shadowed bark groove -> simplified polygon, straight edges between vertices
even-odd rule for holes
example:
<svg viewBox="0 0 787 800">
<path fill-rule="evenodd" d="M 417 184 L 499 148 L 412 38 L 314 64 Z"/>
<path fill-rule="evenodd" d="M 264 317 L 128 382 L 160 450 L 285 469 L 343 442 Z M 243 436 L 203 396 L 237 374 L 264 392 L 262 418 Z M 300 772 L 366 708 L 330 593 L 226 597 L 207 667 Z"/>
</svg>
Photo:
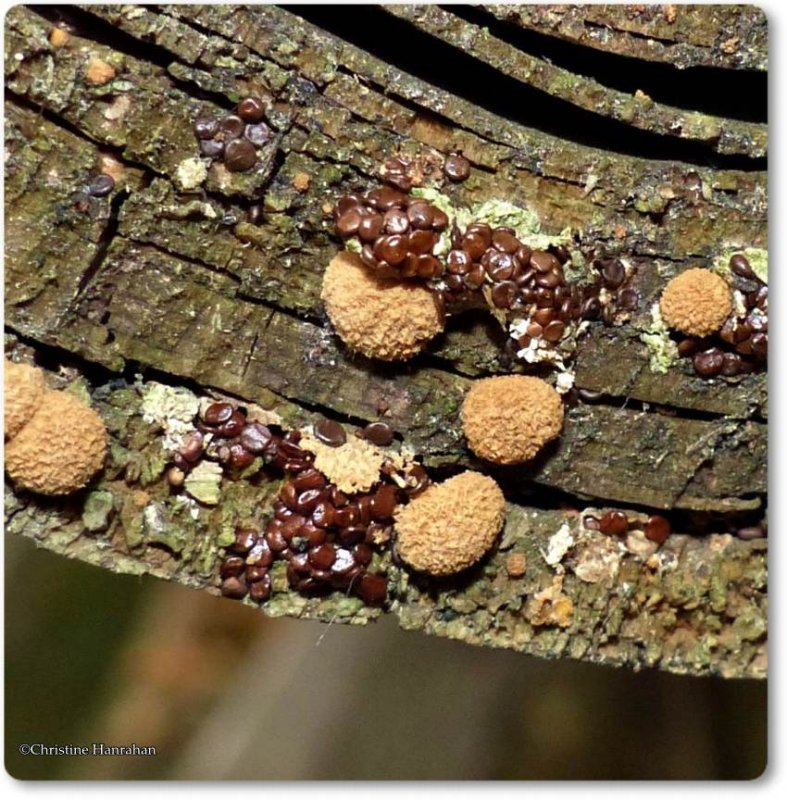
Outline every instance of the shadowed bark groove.
<svg viewBox="0 0 787 800">
<path fill-rule="evenodd" d="M 149 574 L 215 593 L 222 538 L 241 520 L 265 520 L 277 481 L 223 481 L 221 504 L 194 508 L 177 500 L 166 482 L 161 429 L 142 418 L 141 403 L 154 382 L 227 395 L 274 410 L 291 425 L 312 421 L 318 412 L 355 425 L 374 420 L 384 400 L 390 425 L 440 476 L 464 466 L 488 469 L 468 456 L 457 420 L 462 396 L 474 376 L 508 373 L 499 326 L 482 313 L 457 316 L 425 354 L 406 366 L 376 365 L 348 352 L 330 331 L 319 300 L 321 273 L 337 249 L 329 208 L 343 192 L 375 184 L 379 162 L 396 151 L 430 159 L 460 147 L 475 167 L 468 182 L 440 188 L 459 207 L 498 197 L 532 209 L 548 234 L 572 227 L 582 248 L 624 255 L 636 263 L 641 305 L 625 326 L 596 327 L 578 344 L 575 385 L 603 396 L 569 409 L 561 440 L 529 468 L 491 470 L 504 487 L 510 507 L 502 542 L 484 562 L 456 581 L 429 584 L 392 565 L 389 571 L 390 608 L 405 628 L 546 656 L 732 677 L 766 675 L 767 542 L 738 540 L 725 533 L 725 520 L 760 518 L 766 501 L 766 375 L 703 382 L 682 366 L 654 374 L 641 338 L 665 279 L 689 265 L 709 265 L 723 247 L 766 247 L 767 224 L 764 120 L 716 119 L 724 134 L 667 130 L 681 110 L 659 105 L 621 114 L 621 91 L 586 75 L 555 67 L 447 8 L 394 7 L 367 11 L 455 49 L 592 117 L 657 140 L 675 156 L 650 159 L 558 130 L 447 91 L 422 67 L 413 75 L 337 35 L 345 18 L 321 30 L 314 10 L 265 6 L 99 6 L 71 9 L 16 7 L 6 17 L 6 352 L 44 365 L 50 385 L 88 395 L 111 429 L 112 445 L 106 472 L 94 486 L 65 500 L 46 500 L 6 487 L 6 529 L 53 551 L 119 572 Z M 471 12 L 581 44 L 641 60 L 645 41 L 653 61 L 680 51 L 683 65 L 731 71 L 764 69 L 764 22 L 755 8 L 734 9 L 737 56 L 725 52 L 718 17 L 697 10 L 695 20 L 630 17 L 606 7 L 567 12 L 520 6 Z M 191 125 L 198 114 L 223 112 L 249 93 L 265 98 L 275 138 L 249 173 L 229 173 L 215 163 L 197 191 L 179 189 L 178 166 L 198 153 Z M 593 583 L 579 565 L 606 545 L 581 529 L 581 510 L 623 506 L 636 514 L 668 509 L 677 531 L 655 556 L 626 551 Z M 362 623 L 382 613 L 342 595 L 310 600 L 288 591 L 283 573 L 274 572 L 275 593 L 264 613 Z M 120 177 L 110 196 L 75 204 L 81 186 L 111 158 Z M 553 535 L 569 530 L 576 545 L 557 567 L 545 559 Z M 85 81 L 86 64 L 97 58 L 113 65 L 117 76 L 103 87 Z M 511 578 L 505 565 L 512 552 L 528 557 L 525 575 Z M 67 45 L 54 48 L 47 36 L 55 23 L 70 26 Z M 252 202 L 263 207 L 259 225 L 247 221 Z M 576 80 L 577 92 L 561 91 L 563 80 Z"/>
</svg>

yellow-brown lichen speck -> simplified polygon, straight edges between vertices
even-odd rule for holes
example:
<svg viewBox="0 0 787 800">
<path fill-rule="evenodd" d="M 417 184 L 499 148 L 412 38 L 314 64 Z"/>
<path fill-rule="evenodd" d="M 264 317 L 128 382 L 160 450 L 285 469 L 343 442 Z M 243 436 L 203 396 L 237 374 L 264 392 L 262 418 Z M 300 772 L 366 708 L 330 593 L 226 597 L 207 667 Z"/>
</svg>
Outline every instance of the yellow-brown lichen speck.
<svg viewBox="0 0 787 800">
<path fill-rule="evenodd" d="M 417 354 L 432 338 L 443 330 L 444 316 L 438 299 L 426 286 L 376 276 L 367 269 L 356 254 L 345 251 L 337 255 L 330 263 L 324 275 L 321 296 L 332 324 L 338 334 L 346 344 L 368 357 L 388 361 L 406 360 Z"/>
<path fill-rule="evenodd" d="M 563 404 L 557 392 L 546 382 L 538 378 L 526 376 L 501 376 L 476 381 L 466 396 L 461 411 L 464 432 L 471 450 L 478 456 L 494 463 L 513 464 L 525 462 L 535 457 L 543 446 L 558 436 L 562 428 L 564 416 Z"/>
<path fill-rule="evenodd" d="M 38 407 L 45 390 L 43 374 L 40 370 L 30 365 L 5 360 L 4 367 L 4 435 L 6 440 L 15 436 L 32 416 Z"/>
<path fill-rule="evenodd" d="M 438 576 L 455 574 L 475 564 L 485 555 L 495 542 L 503 525 L 505 513 L 505 499 L 494 479 L 476 472 L 466 471 L 439 484 L 432 485 L 406 505 L 399 508 L 395 516 L 396 549 L 403 561 L 416 570 Z"/>
<path fill-rule="evenodd" d="M 505 564 L 506 572 L 510 578 L 519 578 L 525 575 L 527 567 L 527 558 L 525 553 L 519 552 L 508 554 Z"/>
<path fill-rule="evenodd" d="M 545 626 L 557 626 L 565 628 L 570 626 L 573 618 L 574 607 L 573 600 L 563 592 L 563 585 L 564 577 L 561 573 L 554 576 L 551 585 L 533 595 L 527 602 L 523 611 L 524 616 L 530 624 L 536 627 Z"/>
<path fill-rule="evenodd" d="M 66 46 L 70 42 L 71 37 L 68 31 L 59 27 L 54 27 L 49 32 L 48 39 L 53 48 L 58 48 Z"/>
<path fill-rule="evenodd" d="M 732 295 L 729 286 L 722 277 L 706 269 L 692 268 L 682 273 L 669 281 L 661 296 L 660 307 L 662 318 L 669 327 L 692 336 L 706 336 L 718 331 L 732 312 Z"/>
<path fill-rule="evenodd" d="M 10 478 L 20 487 L 45 495 L 61 495 L 70 493 L 84 487 L 103 465 L 108 442 L 107 432 L 102 420 L 98 414 L 72 395 L 57 391 L 46 391 L 35 413 L 5 448 L 5 468 Z"/>
<path fill-rule="evenodd" d="M 302 193 L 308 191 L 311 183 L 311 178 L 309 174 L 304 172 L 298 172 L 293 177 L 292 184 L 297 191 Z"/>
<path fill-rule="evenodd" d="M 114 66 L 98 58 L 94 58 L 88 64 L 85 75 L 87 82 L 95 86 L 100 86 L 104 85 L 116 77 L 116 70 Z"/>
<path fill-rule="evenodd" d="M 377 447 L 359 438 L 351 436 L 342 446 L 334 447 L 322 442 L 310 433 L 305 432 L 298 444 L 299 447 L 315 455 L 314 467 L 322 473 L 344 493 L 351 494 L 369 491 L 380 479 L 380 471 L 387 454 Z"/>
</svg>

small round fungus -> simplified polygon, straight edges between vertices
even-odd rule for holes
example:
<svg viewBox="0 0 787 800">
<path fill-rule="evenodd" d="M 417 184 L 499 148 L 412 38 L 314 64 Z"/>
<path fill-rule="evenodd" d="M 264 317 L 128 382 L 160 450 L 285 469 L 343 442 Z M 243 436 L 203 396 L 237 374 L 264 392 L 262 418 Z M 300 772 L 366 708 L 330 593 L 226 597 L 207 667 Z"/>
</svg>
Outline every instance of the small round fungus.
<svg viewBox="0 0 787 800">
<path fill-rule="evenodd" d="M 730 288 L 723 278 L 708 270 L 700 268 L 694 268 L 686 271 L 669 281 L 662 294 L 660 301 L 660 308 L 663 319 L 668 326 L 689 335 L 698 336 L 706 336 L 719 330 L 732 311 L 732 300 Z"/>
<path fill-rule="evenodd" d="M 103 464 L 108 441 L 106 429 L 98 414 L 70 394 L 46 390 L 37 409 L 27 423 L 5 447 L 5 468 L 11 479 L 21 487 L 41 494 L 52 495 L 67 494 L 85 486 Z"/>
<path fill-rule="evenodd" d="M 39 405 L 45 389 L 43 374 L 40 370 L 28 364 L 16 363 L 6 359 L 4 366 L 4 435 L 6 440 L 14 437 L 28 421 Z"/>
<path fill-rule="evenodd" d="M 89 83 L 95 86 L 102 86 L 112 80 L 116 75 L 116 70 L 114 66 L 98 58 L 93 58 L 88 65 L 85 76 Z"/>
<path fill-rule="evenodd" d="M 434 293 L 422 284 L 405 282 L 376 276 L 365 267 L 358 256 L 350 252 L 340 252 L 330 263 L 323 278 L 322 297 L 329 317 L 338 334 L 346 344 L 368 357 L 389 361 L 405 360 L 417 354 L 428 341 L 443 330 L 444 319 L 439 302 Z"/>
<path fill-rule="evenodd" d="M 414 569 L 438 576 L 455 574 L 477 563 L 493 545 L 503 525 L 505 513 L 505 501 L 501 490 L 493 479 L 476 472 L 466 471 L 440 484 L 432 485 L 405 506 L 400 507 L 395 516 L 396 547 L 401 558 Z"/>
<path fill-rule="evenodd" d="M 539 378 L 524 376 L 502 376 L 476 381 L 465 398 L 461 412 L 464 432 L 471 450 L 478 456 L 492 462 L 503 464 L 518 464 L 534 458 L 543 446 L 558 436 L 563 425 L 564 411 L 560 396 L 549 384 Z"/>
</svg>

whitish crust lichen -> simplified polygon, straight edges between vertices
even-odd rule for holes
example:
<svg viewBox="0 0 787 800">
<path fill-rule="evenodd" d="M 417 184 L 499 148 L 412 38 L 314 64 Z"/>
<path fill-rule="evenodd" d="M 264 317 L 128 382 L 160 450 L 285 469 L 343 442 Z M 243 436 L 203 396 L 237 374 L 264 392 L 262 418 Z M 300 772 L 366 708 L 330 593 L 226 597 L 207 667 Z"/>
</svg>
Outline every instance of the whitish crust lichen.
<svg viewBox="0 0 787 800">
<path fill-rule="evenodd" d="M 297 445 L 303 449 L 315 455 L 314 467 L 321 472 L 345 494 L 354 494 L 368 491 L 380 481 L 383 464 L 388 461 L 395 470 L 404 471 L 412 462 L 409 452 L 398 453 L 390 449 L 383 449 L 353 435 L 342 445 L 338 447 L 329 446 L 315 437 L 311 432 L 305 431 Z"/>
<path fill-rule="evenodd" d="M 301 448 L 315 455 L 314 466 L 343 492 L 349 494 L 367 491 L 380 480 L 380 472 L 385 456 L 380 449 L 361 439 L 351 436 L 341 447 L 332 447 L 320 441 L 309 433 L 305 433 L 299 442 Z"/>
</svg>

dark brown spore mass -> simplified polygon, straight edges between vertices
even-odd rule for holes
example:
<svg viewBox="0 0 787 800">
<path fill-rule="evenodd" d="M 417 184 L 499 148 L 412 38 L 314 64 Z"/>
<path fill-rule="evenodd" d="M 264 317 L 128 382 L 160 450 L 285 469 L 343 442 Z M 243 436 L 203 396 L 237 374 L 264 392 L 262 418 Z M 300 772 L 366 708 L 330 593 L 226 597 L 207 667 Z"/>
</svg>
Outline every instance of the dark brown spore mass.
<svg viewBox="0 0 787 800">
<path fill-rule="evenodd" d="M 255 147 L 248 139 L 234 139 L 226 144 L 224 155 L 224 163 L 227 169 L 231 172 L 241 172 L 250 170 L 255 164 L 257 159 Z"/>
<path fill-rule="evenodd" d="M 314 425 L 314 434 L 318 440 L 332 447 L 338 447 L 344 444 L 347 439 L 347 435 L 343 426 L 334 420 L 330 420 L 325 418 L 320 418 Z"/>
<path fill-rule="evenodd" d="M 460 153 L 452 153 L 445 159 L 443 170 L 446 177 L 453 182 L 461 182 L 466 180 L 470 174 L 471 165 L 468 159 Z"/>
</svg>

